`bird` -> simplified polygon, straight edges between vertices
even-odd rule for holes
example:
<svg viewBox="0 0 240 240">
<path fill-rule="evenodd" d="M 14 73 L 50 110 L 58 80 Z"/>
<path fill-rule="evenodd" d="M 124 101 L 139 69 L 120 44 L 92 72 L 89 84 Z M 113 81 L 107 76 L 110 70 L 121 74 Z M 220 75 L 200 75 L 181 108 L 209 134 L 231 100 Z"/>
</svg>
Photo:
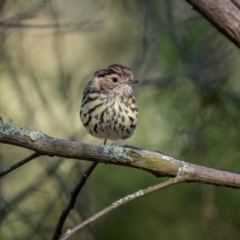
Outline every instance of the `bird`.
<svg viewBox="0 0 240 240">
<path fill-rule="evenodd" d="M 92 80 L 87 85 L 83 92 L 82 102 L 80 112 L 80 118 L 84 127 L 85 127 L 90 135 L 97 138 L 104 139 L 104 146 L 108 140 L 113 141 L 112 145 L 117 145 L 122 141 L 132 136 L 137 125 L 138 121 L 138 109 L 133 91 L 133 85 L 134 85 L 140 82 L 135 79 L 130 68 L 119 64 L 113 64 L 103 69 L 97 70 L 94 74 Z"/>
</svg>

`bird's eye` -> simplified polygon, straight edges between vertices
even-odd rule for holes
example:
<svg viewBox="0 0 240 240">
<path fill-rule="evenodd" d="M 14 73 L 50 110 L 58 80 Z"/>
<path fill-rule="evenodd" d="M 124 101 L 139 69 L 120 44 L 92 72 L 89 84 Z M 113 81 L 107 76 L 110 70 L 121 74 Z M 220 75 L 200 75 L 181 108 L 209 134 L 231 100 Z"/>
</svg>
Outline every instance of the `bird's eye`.
<svg viewBox="0 0 240 240">
<path fill-rule="evenodd" d="M 118 78 L 114 77 L 112 77 L 112 82 L 117 83 L 118 82 Z"/>
</svg>

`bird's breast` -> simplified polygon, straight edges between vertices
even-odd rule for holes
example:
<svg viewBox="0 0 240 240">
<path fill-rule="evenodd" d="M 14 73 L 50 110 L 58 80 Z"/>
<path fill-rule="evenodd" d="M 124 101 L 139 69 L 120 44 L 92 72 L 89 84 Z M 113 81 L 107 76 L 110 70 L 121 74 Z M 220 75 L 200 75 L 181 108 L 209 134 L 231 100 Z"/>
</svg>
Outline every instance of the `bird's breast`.
<svg viewBox="0 0 240 240">
<path fill-rule="evenodd" d="M 103 94 L 99 94 L 97 98 L 91 101 L 85 101 L 85 105 L 82 108 L 80 115 L 82 121 L 84 125 L 93 136 L 100 138 L 111 139 L 109 140 L 115 141 L 119 139 L 124 139 L 130 137 L 133 133 L 136 127 L 138 120 L 138 111 L 134 96 L 132 95 L 114 95 L 116 94 L 109 95 Z"/>
</svg>

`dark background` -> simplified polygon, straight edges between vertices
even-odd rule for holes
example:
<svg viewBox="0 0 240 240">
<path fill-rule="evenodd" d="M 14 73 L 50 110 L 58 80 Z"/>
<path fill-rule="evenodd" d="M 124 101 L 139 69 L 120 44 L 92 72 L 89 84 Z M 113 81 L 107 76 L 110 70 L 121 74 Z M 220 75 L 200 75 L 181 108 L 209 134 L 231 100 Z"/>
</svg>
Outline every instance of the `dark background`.
<svg viewBox="0 0 240 240">
<path fill-rule="evenodd" d="M 10 1 L 0 2 L 0 114 L 6 122 L 11 117 L 14 125 L 27 129 L 44 132 L 50 136 L 95 144 L 102 144 L 101 140 L 94 138 L 87 134 L 79 119 L 79 111 L 83 89 L 91 78 L 94 71 L 105 67 L 113 63 L 119 63 L 129 66 L 140 83 L 135 89 L 135 93 L 139 109 L 139 123 L 133 137 L 123 143 L 150 150 L 157 150 L 186 161 L 212 167 L 233 170 L 240 170 L 240 135 L 240 117 L 239 50 L 184 1 L 154 0 L 145 1 L 129 0 L 52 1 L 48 0 L 24 1 Z M 177 239 L 182 240 L 238 239 L 240 234 L 239 201 L 240 191 L 236 190 L 193 183 L 172 186 L 130 203 L 108 214 L 86 227 L 70 239 L 100 239 L 140 239 Z M 69 193 L 76 183 L 84 170 L 91 163 L 67 159 L 51 158 L 45 156 L 34 160 L 1 179 L 0 186 L 0 239 L 43 240 L 50 239 L 62 210 L 66 205 L 69 198 Z M 139 170 L 116 166 L 100 164 L 95 170 L 78 198 L 75 209 L 70 214 L 64 228 L 64 232 L 116 200 L 138 190 L 158 183 L 163 180 Z M 12 146 L 0 145 L 0 169 L 4 169 L 29 155 L 30 151 Z"/>
</svg>

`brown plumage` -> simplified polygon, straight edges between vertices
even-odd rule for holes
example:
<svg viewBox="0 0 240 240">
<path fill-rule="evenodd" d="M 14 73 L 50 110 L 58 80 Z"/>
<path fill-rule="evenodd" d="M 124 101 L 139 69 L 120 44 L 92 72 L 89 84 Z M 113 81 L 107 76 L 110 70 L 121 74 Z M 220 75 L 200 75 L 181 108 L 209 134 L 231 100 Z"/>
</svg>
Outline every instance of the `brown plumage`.
<svg viewBox="0 0 240 240">
<path fill-rule="evenodd" d="M 138 81 L 134 79 L 131 69 L 119 64 L 113 64 L 106 68 L 95 72 L 92 80 L 88 84 L 83 93 L 83 96 L 80 114 L 81 120 L 84 126 L 92 136 L 106 140 L 108 139 L 114 141 L 114 146 L 124 139 L 131 137 L 136 127 L 138 120 L 138 110 L 133 92 L 132 85 L 138 83 Z"/>
</svg>

